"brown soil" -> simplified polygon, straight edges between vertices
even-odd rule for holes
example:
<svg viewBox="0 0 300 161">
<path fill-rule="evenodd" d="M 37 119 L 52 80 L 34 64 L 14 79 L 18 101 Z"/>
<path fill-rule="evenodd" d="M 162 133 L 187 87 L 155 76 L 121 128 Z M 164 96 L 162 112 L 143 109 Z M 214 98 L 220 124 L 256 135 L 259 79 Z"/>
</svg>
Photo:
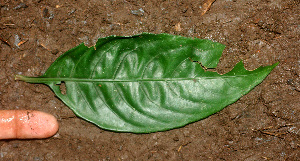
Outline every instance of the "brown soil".
<svg viewBox="0 0 300 161">
<path fill-rule="evenodd" d="M 176 1 L 155 0 L 145 1 L 119 0 L 90 1 L 86 0 L 68 0 L 64 1 L 56 0 L 0 0 L 0 37 L 0 109 L 23 109 L 40 110 L 54 115 L 59 120 L 60 126 L 59 132 L 53 137 L 41 140 L 12 140 L 0 141 L 0 160 L 248 160 L 299 160 L 300 136 L 300 91 L 299 16 L 300 9 L 298 0 L 216 0 L 208 11 L 202 16 L 204 0 Z M 68 50 L 83 42 L 90 46 L 94 44 L 98 38 L 113 35 L 134 35 L 142 32 L 165 33 L 208 39 L 222 43 L 227 46 L 219 63 L 218 70 L 221 74 L 230 71 L 237 62 L 244 60 L 247 69 L 251 70 L 261 66 L 270 65 L 278 61 L 281 62 L 263 82 L 249 93 L 230 106 L 206 119 L 190 124 L 185 127 L 164 132 L 145 134 L 117 133 L 103 130 L 75 116 L 70 109 L 61 102 L 47 86 L 39 84 L 31 84 L 14 80 L 14 75 L 38 76 L 44 73 L 51 63 L 59 56 Z"/>
</svg>

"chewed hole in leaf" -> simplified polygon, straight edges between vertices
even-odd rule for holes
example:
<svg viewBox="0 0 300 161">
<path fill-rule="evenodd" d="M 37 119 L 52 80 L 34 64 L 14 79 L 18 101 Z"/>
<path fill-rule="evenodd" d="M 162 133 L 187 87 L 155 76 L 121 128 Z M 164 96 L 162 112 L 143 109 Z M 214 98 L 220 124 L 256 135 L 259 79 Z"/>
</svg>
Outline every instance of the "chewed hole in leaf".
<svg viewBox="0 0 300 161">
<path fill-rule="evenodd" d="M 65 95 L 67 90 L 66 86 L 64 81 L 62 81 L 59 85 L 61 93 L 61 94 Z"/>
<path fill-rule="evenodd" d="M 190 57 L 189 59 L 191 62 L 199 64 L 204 70 L 205 71 L 217 72 L 215 68 L 208 68 L 203 65 L 202 64 L 201 62 L 196 60 L 192 60 Z"/>
</svg>

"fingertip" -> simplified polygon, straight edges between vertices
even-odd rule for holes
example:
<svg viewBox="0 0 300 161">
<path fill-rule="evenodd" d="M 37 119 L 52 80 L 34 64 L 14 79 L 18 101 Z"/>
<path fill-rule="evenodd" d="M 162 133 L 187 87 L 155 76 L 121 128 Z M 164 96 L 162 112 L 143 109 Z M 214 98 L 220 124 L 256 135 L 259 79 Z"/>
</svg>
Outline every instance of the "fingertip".
<svg viewBox="0 0 300 161">
<path fill-rule="evenodd" d="M 19 127 L 17 135 L 17 138 L 22 139 L 37 139 L 48 138 L 52 136 L 58 132 L 59 126 L 56 118 L 52 115 L 44 112 L 38 111 L 33 111 L 27 110 L 25 111 L 19 111 L 19 117 L 18 115 L 19 121 Z"/>
</svg>

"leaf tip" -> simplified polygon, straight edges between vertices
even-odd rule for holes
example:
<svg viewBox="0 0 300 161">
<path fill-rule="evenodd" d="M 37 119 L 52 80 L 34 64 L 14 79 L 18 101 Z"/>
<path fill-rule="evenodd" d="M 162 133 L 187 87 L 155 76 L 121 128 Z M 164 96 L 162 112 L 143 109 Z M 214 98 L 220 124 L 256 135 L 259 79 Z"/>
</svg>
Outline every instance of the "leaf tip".
<svg viewBox="0 0 300 161">
<path fill-rule="evenodd" d="M 280 62 L 279 61 L 275 63 L 273 65 L 275 68 L 278 64 L 279 65 Z"/>
</svg>

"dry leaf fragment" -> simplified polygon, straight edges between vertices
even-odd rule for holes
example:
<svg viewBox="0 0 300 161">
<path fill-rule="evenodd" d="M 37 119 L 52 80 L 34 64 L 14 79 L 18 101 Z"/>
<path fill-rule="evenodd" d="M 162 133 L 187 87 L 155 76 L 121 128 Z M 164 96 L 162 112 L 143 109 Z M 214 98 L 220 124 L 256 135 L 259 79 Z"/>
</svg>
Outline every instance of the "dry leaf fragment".
<svg viewBox="0 0 300 161">
<path fill-rule="evenodd" d="M 203 3 L 205 4 L 202 5 L 203 10 L 201 14 L 201 16 L 205 14 L 210 8 L 213 2 L 215 2 L 215 0 L 205 0 L 207 1 Z"/>
<path fill-rule="evenodd" d="M 178 22 L 175 26 L 175 30 L 177 31 L 181 31 L 182 30 L 180 21 L 179 24 Z"/>
</svg>

